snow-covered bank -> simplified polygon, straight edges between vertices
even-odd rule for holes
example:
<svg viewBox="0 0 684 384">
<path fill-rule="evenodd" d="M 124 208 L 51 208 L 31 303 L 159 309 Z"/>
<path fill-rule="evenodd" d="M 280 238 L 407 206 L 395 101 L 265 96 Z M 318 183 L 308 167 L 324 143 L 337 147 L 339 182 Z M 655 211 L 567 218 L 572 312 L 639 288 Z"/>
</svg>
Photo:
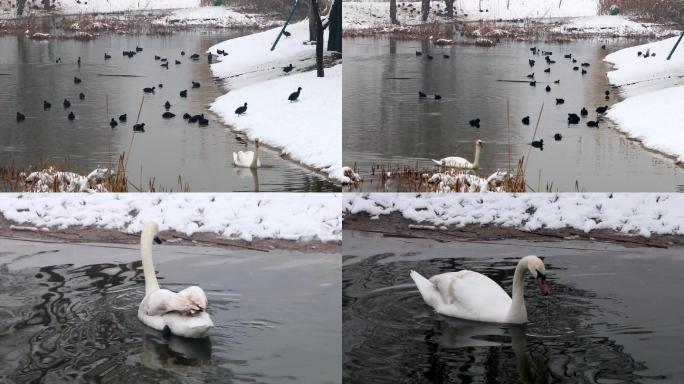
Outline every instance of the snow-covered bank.
<svg viewBox="0 0 684 384">
<path fill-rule="evenodd" d="M 254 238 L 304 241 L 317 239 L 324 242 L 341 240 L 340 194 L 334 194 L 174 194 L 128 193 L 121 194 L 4 194 L 0 200 L 0 212 L 6 219 L 18 224 L 57 228 L 78 227 L 93 227 L 116 230 L 127 233 L 139 233 L 147 221 L 154 220 L 158 222 L 161 230 L 174 230 L 190 236 L 195 233 L 212 233 L 224 238 L 240 239 L 250 241 Z"/>
<path fill-rule="evenodd" d="M 265 28 L 274 26 L 275 22 L 261 15 L 253 14 L 244 14 L 228 8 L 222 7 L 212 7 L 204 7 L 181 9 L 174 10 L 169 14 L 152 21 L 152 25 L 171 26 L 208 26 L 224 28 L 244 27 Z"/>
<path fill-rule="evenodd" d="M 641 36 L 651 36 L 672 35 L 673 31 L 656 24 L 636 22 L 621 16 L 616 16 L 602 15 L 600 16 L 591 16 L 574 18 L 555 27 L 551 28 L 550 32 L 569 35 L 585 36 L 624 37 Z"/>
<path fill-rule="evenodd" d="M 257 139 L 281 150 L 282 153 L 301 163 L 324 172 L 332 179 L 341 180 L 342 176 L 342 65 L 327 69 L 325 78 L 318 78 L 315 71 L 308 72 L 258 83 L 232 91 L 218 98 L 211 106 L 211 110 L 221 117 L 223 121 L 235 127 L 237 131 L 243 132 L 252 140 Z M 297 102 L 288 102 L 288 95 L 299 87 L 303 88 Z M 240 106 L 248 102 L 248 112 L 240 117 L 233 112 Z"/>
<path fill-rule="evenodd" d="M 212 65 L 212 70 L 215 76 L 225 79 L 229 92 L 218 98 L 210 108 L 236 130 L 244 133 L 251 139 L 258 139 L 263 143 L 278 149 L 292 159 L 314 169 L 322 171 L 334 180 L 342 180 L 341 149 L 342 121 L 342 65 L 325 69 L 325 78 L 316 77 L 315 66 L 315 45 L 303 44 L 309 39 L 308 20 L 287 26 L 290 37 L 282 36 L 275 50 L 271 52 L 271 47 L 279 32 L 278 28 L 222 42 L 210 48 L 211 53 L 220 50 L 228 51 L 228 56 L 220 56 L 221 61 Z M 289 102 L 288 96 L 302 87 L 298 102 Z M 248 102 L 247 113 L 238 117 L 234 110 Z M 285 73 L 282 68 L 292 64 L 295 68 L 289 73 Z"/>
<path fill-rule="evenodd" d="M 208 51 L 215 52 L 220 49 L 228 52 L 229 56 L 219 57 L 220 61 L 210 66 L 214 75 L 220 78 L 227 79 L 227 85 L 232 89 L 252 83 L 286 75 L 281 68 L 292 64 L 296 67 L 292 72 L 298 72 L 305 68 L 315 64 L 315 44 L 305 44 L 309 39 L 308 20 L 288 25 L 287 30 L 291 34 L 290 38 L 282 35 L 275 50 L 270 50 L 280 31 L 280 27 L 257 33 L 225 41 L 211 47 Z M 327 28 L 324 37 L 327 42 Z"/>
<path fill-rule="evenodd" d="M 198 0 L 90 0 L 86 1 L 66 0 L 62 0 L 56 4 L 56 11 L 63 14 L 94 13 L 105 13 L 135 11 L 143 11 L 165 9 L 173 9 L 199 7 L 202 1 Z"/>
<path fill-rule="evenodd" d="M 577 0 L 560 2 L 556 0 L 463 0 L 454 3 L 454 15 L 464 21 L 491 20 L 508 20 L 597 16 L 598 12 L 598 0 Z M 343 30 L 354 30 L 396 28 L 390 23 L 389 12 L 389 2 L 350 2 L 343 2 Z M 409 2 L 402 6 L 398 3 L 397 14 L 399 23 L 404 26 L 423 24 L 422 17 L 419 13 L 421 6 L 421 2 Z M 446 20 L 444 13 L 444 5 L 440 2 L 433 2 L 427 22 L 442 21 Z M 480 3 L 483 8 L 480 12 Z"/>
<path fill-rule="evenodd" d="M 491 225 L 515 228 L 526 231 L 569 228 L 585 231 L 607 229 L 626 234 L 648 237 L 652 235 L 684 235 L 684 195 L 680 194 L 548 194 L 544 193 L 526 194 L 439 195 L 435 194 L 399 194 L 377 193 L 373 194 L 343 194 L 343 214 L 368 213 L 372 218 L 397 212 L 407 219 L 419 223 L 427 223 L 440 226 Z"/>
<path fill-rule="evenodd" d="M 607 116 L 618 124 L 618 128 L 630 137 L 638 139 L 648 148 L 676 157 L 679 162 L 684 161 L 684 134 L 680 128 L 684 119 L 684 111 L 681 107 L 681 100 L 684 100 L 684 44 L 680 46 L 669 61 L 667 57 L 678 38 L 674 37 L 665 40 L 624 49 L 608 55 L 604 60 L 613 64 L 615 70 L 607 73 L 610 83 L 619 87 L 626 99 L 612 107 Z"/>
</svg>

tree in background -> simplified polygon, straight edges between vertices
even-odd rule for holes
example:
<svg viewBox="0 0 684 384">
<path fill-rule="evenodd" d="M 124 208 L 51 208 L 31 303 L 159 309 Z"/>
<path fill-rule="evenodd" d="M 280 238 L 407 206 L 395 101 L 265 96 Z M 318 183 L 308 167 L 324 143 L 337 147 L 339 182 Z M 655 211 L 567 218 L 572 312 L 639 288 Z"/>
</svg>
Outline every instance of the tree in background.
<svg viewBox="0 0 684 384">
<path fill-rule="evenodd" d="M 391 23 L 396 24 L 397 24 L 397 15 L 396 4 L 396 0 L 390 0 L 390 15 Z"/>
<path fill-rule="evenodd" d="M 449 18 L 452 18 L 453 16 L 453 5 L 455 1 L 456 0 L 445 0 L 446 7 L 446 11 Z"/>
<path fill-rule="evenodd" d="M 422 0 L 421 14 L 422 18 L 423 21 L 427 21 L 429 15 L 430 7 L 430 0 Z"/>
<path fill-rule="evenodd" d="M 329 25 L 329 35 L 327 51 L 331 51 L 342 52 L 342 0 L 334 0 L 332 6 L 328 19 Z"/>
</svg>

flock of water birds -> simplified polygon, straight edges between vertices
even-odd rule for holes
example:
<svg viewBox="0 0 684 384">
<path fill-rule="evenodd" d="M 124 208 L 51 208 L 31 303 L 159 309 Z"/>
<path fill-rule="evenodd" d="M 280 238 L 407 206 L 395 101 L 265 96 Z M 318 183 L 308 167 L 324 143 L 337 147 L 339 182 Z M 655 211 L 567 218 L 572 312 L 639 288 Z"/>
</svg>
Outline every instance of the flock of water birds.
<svg viewBox="0 0 684 384">
<path fill-rule="evenodd" d="M 256 168 L 260 167 L 261 163 L 258 157 L 259 140 L 255 139 L 255 151 L 243 151 L 233 152 L 234 164 L 239 167 Z M 203 127 L 209 125 L 209 121 L 204 114 L 191 114 L 187 112 L 181 116 L 190 124 L 196 123 Z M 70 121 L 74 121 L 77 117 L 72 107 L 72 101 L 65 97 L 62 103 L 64 110 L 70 110 L 66 118 Z M 124 113 L 116 117 L 111 117 L 109 124 L 112 129 L 128 121 L 128 114 Z M 164 119 L 174 119 L 177 115 L 170 111 L 172 104 L 167 100 L 164 105 L 165 111 L 160 116 Z M 137 45 L 134 50 L 123 50 L 122 56 L 131 59 L 145 50 Z M 211 52 L 207 52 L 207 62 L 212 65 L 215 56 L 225 56 L 229 55 L 225 50 L 217 49 L 215 54 Z M 141 90 L 146 94 L 154 94 L 165 86 L 161 83 L 154 86 L 145 87 Z M 154 62 L 161 62 L 160 67 L 169 69 L 169 59 L 154 54 Z M 296 91 L 289 94 L 288 101 L 292 103 L 298 101 L 303 87 L 298 87 Z M 133 132 L 145 133 L 146 122 L 137 122 L 132 126 Z M 239 116 L 247 113 L 248 104 L 247 101 L 241 106 L 234 111 Z M 25 121 L 27 117 L 24 113 L 17 110 L 16 117 L 17 124 Z M 52 102 L 43 99 L 43 110 L 48 112 L 52 107 Z M 292 72 L 295 67 L 291 63 L 281 69 L 286 74 Z M 200 54 L 194 53 L 188 57 L 197 63 L 201 58 Z M 191 89 L 197 89 L 202 86 L 198 81 L 191 81 Z M 188 98 L 188 89 L 179 91 L 180 98 Z M 78 86 L 83 83 L 82 79 L 74 76 L 74 85 Z M 105 51 L 104 61 L 112 60 L 112 55 Z M 86 94 L 80 91 L 78 95 L 79 100 L 85 100 Z M 183 63 L 178 59 L 174 59 L 174 65 L 180 65 Z M 82 62 L 79 56 L 75 64 L 80 67 Z M 290 32 L 284 31 L 285 38 L 292 36 Z M 60 56 L 56 61 L 57 65 L 63 63 Z M 180 56 L 185 58 L 186 52 L 181 50 Z"/>
<path fill-rule="evenodd" d="M 185 113 L 182 117 L 190 123 L 197 123 L 201 126 L 208 126 L 209 120 L 205 118 L 204 114 L 198 114 L 192 115 Z M 66 118 L 70 121 L 74 121 L 77 117 L 72 108 L 72 101 L 65 97 L 62 103 L 64 110 L 70 110 Z M 110 127 L 115 128 L 121 123 L 126 123 L 128 119 L 127 113 L 118 116 L 118 119 L 113 116 L 109 122 Z M 122 56 L 131 59 L 143 51 L 143 48 L 136 46 L 134 50 L 124 50 Z M 169 111 L 172 106 L 168 100 L 165 104 L 166 112 L 162 113 L 162 118 L 167 119 L 173 118 L 177 115 Z M 141 90 L 147 94 L 153 94 L 159 89 L 163 88 L 163 84 L 160 83 L 155 86 L 145 87 Z M 145 132 L 145 123 L 141 122 L 137 122 L 133 126 L 133 132 Z M 155 55 L 153 60 L 162 62 L 161 67 L 168 69 L 168 59 Z M 16 119 L 19 124 L 26 119 L 26 115 L 17 111 Z M 47 100 L 43 100 L 43 110 L 47 111 L 52 108 L 52 104 Z M 74 77 L 73 82 L 77 87 L 84 82 L 80 77 Z M 192 61 L 200 61 L 200 55 L 196 53 L 189 56 Z M 113 59 L 111 54 L 104 52 L 104 62 Z M 210 52 L 207 54 L 208 62 L 211 64 L 213 60 L 214 54 Z M 192 89 L 200 88 L 201 84 L 192 80 Z M 180 91 L 180 97 L 187 98 L 187 89 Z M 80 92 L 78 96 L 79 100 L 85 100 L 86 96 L 84 92 Z M 81 57 L 76 60 L 76 65 L 80 67 L 82 62 Z M 219 50 L 218 55 L 227 56 L 227 52 Z M 179 65 L 183 62 L 176 59 L 174 64 Z M 181 57 L 187 55 L 185 51 L 180 52 Z M 61 57 L 56 60 L 56 63 L 62 63 Z"/>
<path fill-rule="evenodd" d="M 447 168 L 475 169 L 479 169 L 479 158 L 484 144 L 480 139 L 475 142 L 475 160 L 471 162 L 461 157 L 455 156 L 446 157 L 439 160 L 432 160 L 436 164 Z M 543 72 L 549 74 L 551 73 L 552 66 L 557 63 L 553 58 L 553 52 L 549 51 L 545 51 L 536 47 L 531 47 L 530 50 L 534 58 L 528 59 L 528 65 L 533 69 L 537 64 L 537 57 L 542 55 L 547 66 Z M 585 62 L 580 63 L 571 53 L 563 55 L 563 58 L 571 61 L 573 65 L 572 70 L 578 71 L 582 77 L 587 74 L 591 63 Z M 567 120 L 568 125 L 576 125 L 589 116 L 589 111 L 586 107 L 582 107 L 579 113 L 569 113 Z M 606 105 L 595 108 L 596 120 L 588 120 L 585 124 L 589 127 L 598 128 L 602 118 L 610 108 Z M 530 145 L 543 151 L 544 145 L 544 140 L 540 139 L 536 140 L 534 138 Z M 529 86 L 533 87 L 537 87 L 537 80 L 535 80 L 535 72 L 526 76 Z M 481 118 L 474 118 L 469 121 L 470 126 L 477 129 L 481 127 Z M 429 61 L 434 60 L 435 56 L 419 51 L 415 52 L 416 57 L 424 57 Z M 530 116 L 524 116 L 521 121 L 522 125 L 530 126 Z M 419 99 L 429 99 L 428 94 L 420 90 L 418 94 Z M 555 105 L 564 105 L 566 100 L 562 98 L 555 98 Z M 554 141 L 562 141 L 562 134 L 557 132 L 554 135 Z M 606 101 L 610 100 L 611 91 L 607 89 L 604 93 Z M 438 101 L 442 99 L 442 95 L 434 93 L 431 98 Z M 549 93 L 553 90 L 550 84 L 545 86 L 545 91 Z M 443 59 L 450 59 L 450 55 L 443 53 Z M 552 83 L 559 86 L 560 80 L 556 80 Z M 639 56 L 648 57 L 647 55 L 640 52 Z M 607 49 L 604 44 L 601 49 Z"/>
</svg>

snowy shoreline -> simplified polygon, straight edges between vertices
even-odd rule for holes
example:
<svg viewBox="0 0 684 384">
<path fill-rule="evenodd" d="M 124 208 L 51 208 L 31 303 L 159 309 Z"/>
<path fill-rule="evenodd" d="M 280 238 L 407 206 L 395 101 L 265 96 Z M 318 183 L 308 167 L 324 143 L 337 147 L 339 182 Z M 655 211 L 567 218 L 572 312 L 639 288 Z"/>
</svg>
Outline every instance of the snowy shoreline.
<svg viewBox="0 0 684 384">
<path fill-rule="evenodd" d="M 223 79 L 228 92 L 219 98 L 209 108 L 237 132 L 242 132 L 252 141 L 256 139 L 270 147 L 276 149 L 289 158 L 325 175 L 332 180 L 338 181 L 342 180 L 342 65 L 338 64 L 325 69 L 325 77 L 317 78 L 315 68 L 315 45 L 302 43 L 308 39 L 308 20 L 288 25 L 287 31 L 292 35 L 280 40 L 274 51 L 269 50 L 281 27 L 250 35 L 225 41 L 210 48 L 210 52 L 225 51 L 229 53 L 221 61 L 212 65 L 211 69 L 215 76 Z M 299 88 L 303 88 L 297 102 L 288 102 L 288 96 Z M 244 103 L 248 104 L 247 112 L 239 117 L 234 111 Z M 289 74 L 282 70 L 291 64 L 295 67 Z M 244 52 L 238 56 L 235 52 Z"/>
<path fill-rule="evenodd" d="M 443 23 L 458 22 L 472 24 L 466 36 L 499 37 L 508 37 L 519 38 L 524 35 L 524 28 L 534 30 L 540 28 L 552 34 L 578 38 L 585 37 L 629 37 L 658 36 L 672 34 L 668 28 L 649 23 L 638 23 L 622 16 L 599 15 L 598 0 L 583 0 L 560 2 L 553 0 L 491 0 L 482 2 L 482 12 L 479 8 L 480 0 L 467 0 L 454 3 L 454 17 L 450 20 L 445 13 L 445 7 L 438 3 L 432 5 L 428 20 L 424 22 L 419 13 L 421 6 L 420 2 L 397 3 L 397 25 L 391 24 L 389 14 L 389 2 L 348 1 L 343 3 L 343 28 L 347 37 L 365 36 L 369 33 L 376 34 L 409 33 L 421 26 L 434 26 Z M 505 28 L 489 27 L 485 22 L 514 22 L 525 22 L 519 26 L 515 25 L 516 33 L 510 33 Z"/>
<path fill-rule="evenodd" d="M 562 229 L 569 228 L 588 232 L 596 230 L 611 230 L 626 235 L 649 237 L 653 235 L 684 235 L 684 195 L 674 193 L 656 194 L 550 194 L 546 193 L 524 194 L 507 194 L 453 195 L 373 193 L 369 194 L 343 194 L 343 215 L 366 213 L 372 218 L 398 213 L 407 219 L 416 223 L 427 223 L 440 227 L 450 226 L 463 227 L 467 225 L 490 225 L 513 228 L 528 232 L 546 229 Z"/>
<path fill-rule="evenodd" d="M 613 105 L 606 116 L 617 123 L 617 129 L 629 137 L 640 141 L 646 148 L 673 157 L 678 164 L 684 162 L 684 132 L 680 129 L 684 114 L 680 104 L 684 97 L 684 48 L 681 44 L 670 60 L 666 60 L 678 38 L 675 37 L 624 49 L 606 56 L 605 61 L 612 64 L 614 69 L 607 74 L 611 84 L 619 88 L 625 100 Z M 649 57 L 643 57 L 648 53 Z"/>
<path fill-rule="evenodd" d="M 173 230 L 189 236 L 199 233 L 210 233 L 222 238 L 249 241 L 256 239 L 274 239 L 300 241 L 318 240 L 324 242 L 341 241 L 340 194 L 298 194 L 286 193 L 240 194 L 163 194 L 141 193 L 106 194 L 56 194 L 6 193 L 0 201 L 0 214 L 7 220 L 20 225 L 62 229 L 74 227 L 93 227 L 120 231 L 131 234 L 140 232 L 147 221 L 156 220 L 163 231 Z"/>
</svg>

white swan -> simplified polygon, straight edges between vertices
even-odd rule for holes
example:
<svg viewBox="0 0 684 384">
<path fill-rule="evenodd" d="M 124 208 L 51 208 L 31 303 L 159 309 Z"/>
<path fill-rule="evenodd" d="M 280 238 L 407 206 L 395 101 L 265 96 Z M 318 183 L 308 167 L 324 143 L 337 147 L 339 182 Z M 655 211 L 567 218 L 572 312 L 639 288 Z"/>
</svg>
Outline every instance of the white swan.
<svg viewBox="0 0 684 384">
<path fill-rule="evenodd" d="M 258 157 L 259 144 L 259 140 L 257 138 L 255 141 L 255 151 L 243 151 L 233 152 L 234 164 L 239 167 L 253 168 L 252 169 L 262 166 Z"/>
<path fill-rule="evenodd" d="M 138 318 L 146 325 L 154 329 L 163 331 L 165 336 L 171 334 L 184 337 L 197 338 L 206 336 L 213 323 L 209 315 L 206 311 L 207 303 L 206 295 L 200 287 L 192 286 L 176 293 L 166 289 L 160 289 L 157 281 L 153 263 L 151 250 L 153 242 L 162 243 L 156 235 L 158 231 L 158 225 L 154 222 L 148 222 L 144 227 L 141 236 L 141 253 L 145 282 L 145 296 L 138 308 Z"/>
<path fill-rule="evenodd" d="M 437 313 L 448 316 L 469 320 L 496 323 L 522 324 L 527 322 L 527 315 L 523 292 L 523 278 L 526 268 L 537 281 L 542 294 L 547 295 L 549 290 L 546 284 L 545 269 L 543 261 L 536 256 L 526 256 L 520 260 L 515 269 L 512 298 L 495 282 L 485 275 L 468 270 L 446 273 L 433 276 L 428 280 L 413 270 L 410 275 L 418 288 L 426 304 L 434 308 Z"/>
<path fill-rule="evenodd" d="M 436 160 L 432 159 L 435 164 L 446 167 L 466 169 L 479 169 L 479 162 L 481 151 L 483 147 L 483 142 L 480 140 L 476 140 L 475 145 L 475 157 L 472 163 L 465 159 L 461 157 L 447 157 L 440 160 Z"/>
</svg>

